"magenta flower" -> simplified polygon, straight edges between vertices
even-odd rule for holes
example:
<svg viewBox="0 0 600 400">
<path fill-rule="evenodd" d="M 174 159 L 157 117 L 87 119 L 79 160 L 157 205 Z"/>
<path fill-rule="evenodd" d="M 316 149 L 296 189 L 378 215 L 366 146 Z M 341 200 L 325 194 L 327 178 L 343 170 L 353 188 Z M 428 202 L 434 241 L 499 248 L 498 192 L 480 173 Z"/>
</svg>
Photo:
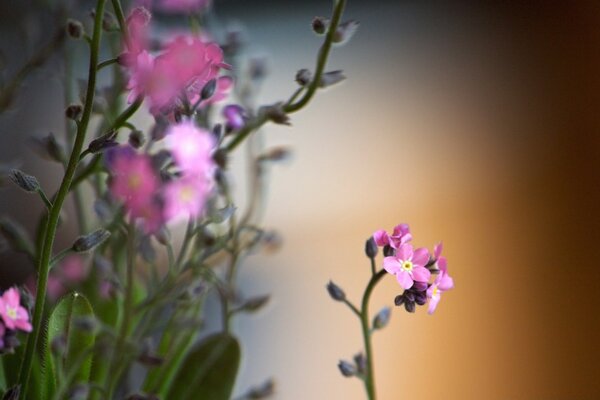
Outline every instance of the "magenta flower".
<svg viewBox="0 0 600 400">
<path fill-rule="evenodd" d="M 158 7 L 163 10 L 169 12 L 178 13 L 182 13 L 197 12 L 206 8 L 210 6 L 212 0 L 158 0 Z"/>
<path fill-rule="evenodd" d="M 412 236 L 408 224 L 398 224 L 394 229 L 392 234 L 390 235 L 384 230 L 379 230 L 374 233 L 373 237 L 377 245 L 381 247 L 388 245 L 397 250 L 399 247 L 412 240 Z"/>
<path fill-rule="evenodd" d="M 246 118 L 245 117 L 245 111 L 241 106 L 234 104 L 231 105 L 228 105 L 223 108 L 222 112 L 224 117 L 226 121 L 226 125 L 228 129 L 235 130 L 242 128 L 244 126 Z"/>
<path fill-rule="evenodd" d="M 32 329 L 32 326 L 29 321 L 29 315 L 27 310 L 20 305 L 20 296 L 19 291 L 15 288 L 11 288 L 6 291 L 3 294 L 0 298 L 0 316 L 5 324 L 6 328 L 13 330 L 18 329 L 29 333 Z"/>
<path fill-rule="evenodd" d="M 131 12 L 126 21 L 128 33 L 127 43 L 125 43 L 128 53 L 127 57 L 135 56 L 144 51 L 148 50 L 149 38 L 148 26 L 151 19 L 151 14 L 145 7 L 136 7 Z"/>
<path fill-rule="evenodd" d="M 387 272 L 396 276 L 398 282 L 405 290 L 412 287 L 415 281 L 420 282 L 427 282 L 431 274 L 429 270 L 424 267 L 429 259 L 429 251 L 425 248 L 420 248 L 413 251 L 413 246 L 409 244 L 403 244 L 398 249 L 395 256 L 384 257 L 384 268 Z"/>
<path fill-rule="evenodd" d="M 190 176 L 169 182 L 164 189 L 164 212 L 165 220 L 171 222 L 176 222 L 198 217 L 204 209 L 204 205 L 210 191 L 210 185 L 208 179 L 200 179 L 194 176 Z"/>
<path fill-rule="evenodd" d="M 170 151 L 176 164 L 184 175 L 200 177 L 204 179 L 211 179 L 215 166 L 212 156 L 213 151 L 216 145 L 215 141 L 211 133 L 195 126 L 192 121 L 185 121 L 178 124 L 170 126 L 167 131 L 166 142 L 167 149 Z"/>
<path fill-rule="evenodd" d="M 448 290 L 452 289 L 454 286 L 453 279 L 447 274 L 446 267 L 445 258 L 443 268 L 440 264 L 440 273 L 436 278 L 434 282 L 427 290 L 427 296 L 430 300 L 429 302 L 428 313 L 431 314 L 434 312 L 441 297 L 441 293 Z"/>
</svg>

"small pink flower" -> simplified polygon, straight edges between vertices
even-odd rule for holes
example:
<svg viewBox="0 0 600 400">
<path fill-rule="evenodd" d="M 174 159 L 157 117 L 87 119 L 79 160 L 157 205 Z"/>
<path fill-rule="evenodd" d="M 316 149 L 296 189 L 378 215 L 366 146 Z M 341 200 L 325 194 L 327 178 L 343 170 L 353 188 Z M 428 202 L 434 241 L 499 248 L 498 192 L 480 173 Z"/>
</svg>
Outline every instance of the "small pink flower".
<svg viewBox="0 0 600 400">
<path fill-rule="evenodd" d="M 167 131 L 166 142 L 167 149 L 171 152 L 176 163 L 184 175 L 189 175 L 201 177 L 205 179 L 211 179 L 215 168 L 215 164 L 212 158 L 212 154 L 216 145 L 213 137 L 211 133 L 195 126 L 192 121 L 185 121 L 178 124 L 170 126 Z"/>
<path fill-rule="evenodd" d="M 149 39 L 149 23 L 151 19 L 151 14 L 145 7 L 136 7 L 131 12 L 126 21 L 128 34 L 127 43 L 125 43 L 128 53 L 127 57 L 136 55 L 148 49 Z"/>
<path fill-rule="evenodd" d="M 208 180 L 193 176 L 189 176 L 170 182 L 165 186 L 164 193 L 164 215 L 166 221 L 176 222 L 199 216 L 204 209 L 204 205 L 210 189 Z"/>
<path fill-rule="evenodd" d="M 226 125 L 228 129 L 235 130 L 239 129 L 243 127 L 246 121 L 245 112 L 241 106 L 234 104 L 228 105 L 223 108 L 222 112 L 224 117 L 226 121 Z"/>
<path fill-rule="evenodd" d="M 15 288 L 11 288 L 6 291 L 3 294 L 0 298 L 0 316 L 5 324 L 6 328 L 13 330 L 18 329 L 29 333 L 32 329 L 32 326 L 29 321 L 29 315 L 26 309 L 20 305 L 20 296 L 19 291 Z"/>
<path fill-rule="evenodd" d="M 390 235 L 384 230 L 379 230 L 374 233 L 373 237 L 377 245 L 381 247 L 388 245 L 397 250 L 399 247 L 412 240 L 412 236 L 408 224 L 398 224 L 394 229 L 392 234 Z"/>
<path fill-rule="evenodd" d="M 413 251 L 413 246 L 409 244 L 403 244 L 398 249 L 395 256 L 384 257 L 384 268 L 387 272 L 396 276 L 398 282 L 404 289 L 408 289 L 412 287 L 415 281 L 420 282 L 426 282 L 430 279 L 431 272 L 424 267 L 429 259 L 429 251 L 425 248 L 420 248 Z"/>
<path fill-rule="evenodd" d="M 452 289 L 454 286 L 453 279 L 447 274 L 446 270 L 445 261 L 444 263 L 444 270 L 440 269 L 440 273 L 436 278 L 434 282 L 427 290 L 427 296 L 430 300 L 429 302 L 428 313 L 431 314 L 434 312 L 441 297 L 441 293 L 448 290 Z"/>
<path fill-rule="evenodd" d="M 212 0 L 158 0 L 158 7 L 163 10 L 168 12 L 179 13 L 183 13 L 196 12 L 206 8 L 210 6 Z"/>
</svg>

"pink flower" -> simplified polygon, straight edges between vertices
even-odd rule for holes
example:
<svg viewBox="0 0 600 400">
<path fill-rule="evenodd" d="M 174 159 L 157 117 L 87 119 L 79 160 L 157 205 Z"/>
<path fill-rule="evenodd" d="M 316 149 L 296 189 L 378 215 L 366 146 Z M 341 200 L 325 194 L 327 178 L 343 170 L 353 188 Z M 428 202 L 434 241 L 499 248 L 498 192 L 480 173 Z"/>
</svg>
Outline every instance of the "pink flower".
<svg viewBox="0 0 600 400">
<path fill-rule="evenodd" d="M 128 34 L 127 43 L 124 44 L 128 51 L 128 56 L 135 56 L 148 49 L 149 37 L 149 23 L 151 19 L 151 14 L 145 7 L 136 7 L 131 12 L 126 21 Z"/>
<path fill-rule="evenodd" d="M 201 10 L 210 6 L 212 0 L 158 0 L 158 7 L 163 10 L 168 12 L 181 13 L 196 12 Z"/>
<path fill-rule="evenodd" d="M 403 244 L 398 249 L 395 256 L 384 257 L 384 268 L 387 272 L 396 276 L 398 282 L 404 289 L 408 289 L 412 287 L 415 281 L 420 282 L 427 282 L 431 276 L 430 271 L 424 267 L 429 259 L 429 251 L 425 248 L 416 249 L 413 253 L 413 246 L 409 244 Z"/>
<path fill-rule="evenodd" d="M 431 314 L 434 312 L 441 297 L 441 293 L 448 290 L 452 289 L 454 286 L 453 279 L 447 274 L 446 270 L 445 261 L 444 263 L 444 270 L 440 269 L 440 273 L 436 278 L 434 282 L 427 290 L 427 296 L 430 300 L 428 309 L 428 313 Z"/>
<path fill-rule="evenodd" d="M 390 235 L 384 230 L 379 230 L 374 233 L 373 237 L 377 245 L 381 247 L 388 245 L 397 250 L 399 247 L 412 240 L 412 236 L 408 224 L 398 224 L 394 229 L 392 234 Z"/>
<path fill-rule="evenodd" d="M 204 179 L 193 176 L 189 176 L 170 182 L 165 186 L 164 193 L 164 212 L 165 220 L 175 222 L 199 216 L 203 209 L 207 197 L 210 190 L 209 181 Z"/>
<path fill-rule="evenodd" d="M 166 142 L 167 149 L 171 152 L 176 163 L 184 175 L 191 175 L 208 179 L 212 179 L 215 167 L 212 157 L 212 153 L 216 145 L 215 141 L 211 133 L 195 126 L 192 121 L 185 121 L 178 124 L 170 126 L 167 131 Z"/>
<path fill-rule="evenodd" d="M 20 305 L 20 296 L 19 291 L 15 288 L 11 288 L 6 291 L 3 294 L 0 298 L 0 316 L 5 324 L 6 328 L 13 330 L 18 329 L 29 333 L 32 329 L 32 326 L 29 321 L 29 315 L 26 309 Z"/>
<path fill-rule="evenodd" d="M 226 121 L 226 127 L 231 130 L 235 130 L 239 129 L 243 127 L 246 121 L 244 109 L 241 106 L 234 104 L 228 105 L 223 108 L 222 112 L 224 117 Z"/>
</svg>

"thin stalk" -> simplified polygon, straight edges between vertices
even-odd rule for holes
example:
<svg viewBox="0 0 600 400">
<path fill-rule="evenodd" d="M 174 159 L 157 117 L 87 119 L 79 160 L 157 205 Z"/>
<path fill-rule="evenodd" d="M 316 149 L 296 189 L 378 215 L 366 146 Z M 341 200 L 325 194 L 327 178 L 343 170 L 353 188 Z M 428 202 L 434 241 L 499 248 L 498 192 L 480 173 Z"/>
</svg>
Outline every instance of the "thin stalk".
<svg viewBox="0 0 600 400">
<path fill-rule="evenodd" d="M 111 58 L 113 59 L 109 59 L 102 62 L 97 65 L 97 70 L 100 70 L 104 68 L 113 64 L 118 63 L 118 58 Z"/>
<path fill-rule="evenodd" d="M 43 242 L 41 255 L 38 266 L 37 292 L 32 323 L 34 331 L 29 335 L 20 369 L 19 380 L 21 387 L 21 399 L 25 399 L 28 392 L 28 386 L 34 354 L 42 328 L 42 322 L 51 255 L 61 209 L 66 198 L 78 164 L 79 156 L 82 150 L 92 110 L 96 81 L 96 68 L 102 32 L 102 18 L 104 14 L 105 0 L 98 0 L 95 12 L 94 30 L 90 54 L 88 81 L 85 104 L 81 120 L 78 127 L 73 147 L 66 170 L 55 200 L 49 213 L 48 220 Z"/>
<path fill-rule="evenodd" d="M 194 235 L 194 231 L 195 221 L 191 216 L 188 222 L 184 239 L 179 253 L 175 265 L 175 267 L 178 271 L 181 270 L 181 267 L 187 253 L 190 242 Z"/>
<path fill-rule="evenodd" d="M 373 356 L 371 340 L 370 320 L 368 311 L 369 301 L 372 292 L 377 283 L 387 274 L 387 271 L 381 270 L 372 276 L 368 284 L 363 296 L 361 310 L 361 318 L 362 332 L 364 341 L 365 353 L 367 364 L 365 379 L 364 380 L 365 388 L 369 400 L 376 400 L 373 365 Z"/>
</svg>

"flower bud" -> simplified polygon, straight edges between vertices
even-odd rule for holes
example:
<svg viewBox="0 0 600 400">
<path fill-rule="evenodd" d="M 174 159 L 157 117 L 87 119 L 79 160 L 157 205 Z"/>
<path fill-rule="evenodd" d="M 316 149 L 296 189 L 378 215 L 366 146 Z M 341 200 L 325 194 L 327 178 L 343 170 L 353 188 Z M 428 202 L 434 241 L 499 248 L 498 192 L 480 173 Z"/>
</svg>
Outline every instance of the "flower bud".
<svg viewBox="0 0 600 400">
<path fill-rule="evenodd" d="M 109 32 L 115 31 L 118 30 L 118 24 L 115 17 L 112 13 L 108 12 L 104 12 L 102 20 L 102 27 L 104 31 Z"/>
<path fill-rule="evenodd" d="M 228 157 L 227 152 L 225 149 L 218 149 L 213 155 L 213 159 L 214 161 L 220 168 L 225 169 L 227 166 Z"/>
<path fill-rule="evenodd" d="M 371 237 L 366 241 L 365 246 L 365 254 L 366 254 L 368 258 L 372 259 L 376 257 L 378 253 L 378 247 L 373 238 L 374 237 Z"/>
<path fill-rule="evenodd" d="M 76 20 L 70 19 L 67 21 L 66 30 L 68 35 L 72 38 L 77 39 L 81 38 L 84 34 L 85 33 L 84 28 L 81 22 Z"/>
<path fill-rule="evenodd" d="M 271 149 L 265 153 L 259 156 L 257 160 L 260 161 L 265 161 L 278 162 L 288 160 L 291 154 L 288 148 L 282 147 L 276 147 Z"/>
<path fill-rule="evenodd" d="M 244 109 L 238 105 L 233 104 L 228 106 L 224 107 L 222 112 L 224 117 L 226 121 L 226 126 L 227 130 L 237 130 L 243 127 L 246 121 Z"/>
<path fill-rule="evenodd" d="M 262 109 L 268 119 L 272 122 L 277 124 L 286 125 L 291 125 L 290 120 L 288 116 L 283 109 L 282 103 L 278 103 L 273 105 L 263 107 Z"/>
<path fill-rule="evenodd" d="M 275 383 L 273 379 L 269 379 L 260 385 L 254 388 L 250 389 L 244 398 L 251 400 L 257 400 L 264 399 L 273 395 L 275 391 Z"/>
<path fill-rule="evenodd" d="M 11 169 L 9 175 L 9 179 L 18 186 L 25 191 L 30 193 L 37 192 L 40 188 L 39 182 L 37 180 L 34 176 L 28 175 L 17 169 Z"/>
<path fill-rule="evenodd" d="M 383 251 L 384 256 L 387 257 L 394 256 L 395 254 L 395 249 L 388 245 L 385 245 Z"/>
<path fill-rule="evenodd" d="M 309 84 L 311 82 L 312 78 L 312 73 L 307 69 L 302 69 L 297 72 L 295 79 L 297 83 L 301 86 L 305 86 Z"/>
<path fill-rule="evenodd" d="M 113 139 L 117 136 L 117 132 L 113 130 L 91 141 L 88 147 L 89 151 L 94 154 L 102 152 L 110 148 L 118 145 L 118 143 Z"/>
<path fill-rule="evenodd" d="M 142 132 L 138 130 L 134 130 L 130 132 L 128 140 L 130 146 L 131 146 L 136 149 L 137 149 L 141 148 L 144 144 L 145 142 L 145 138 Z"/>
<path fill-rule="evenodd" d="M 73 120 L 77 120 L 81 113 L 83 109 L 82 105 L 77 103 L 73 103 L 68 106 L 65 110 L 65 114 L 66 118 Z"/>
<path fill-rule="evenodd" d="M 167 129 L 169 124 L 167 119 L 163 116 L 156 116 L 155 119 L 155 124 L 151 130 L 150 136 L 153 141 L 159 141 L 163 139 L 166 135 Z"/>
<path fill-rule="evenodd" d="M 376 329 L 383 329 L 388 324 L 390 317 L 391 313 L 391 309 L 388 307 L 384 307 L 384 308 L 380 310 L 378 314 L 374 317 L 373 322 L 373 328 Z"/>
<path fill-rule="evenodd" d="M 355 20 L 350 20 L 339 25 L 334 34 L 333 42 L 341 45 L 346 43 L 350 40 L 357 30 L 359 25 L 359 22 Z"/>
<path fill-rule="evenodd" d="M 207 83 L 206 83 L 202 89 L 200 94 L 201 100 L 206 100 L 212 97 L 215 92 L 217 83 L 217 79 L 212 79 Z"/>
<path fill-rule="evenodd" d="M 367 361 L 363 353 L 359 353 L 354 356 L 354 360 L 356 365 L 358 374 L 362 374 L 362 375 L 366 374 L 367 370 Z"/>
<path fill-rule="evenodd" d="M 397 295 L 395 298 L 394 302 L 396 306 L 399 306 L 403 304 L 405 300 L 403 295 Z"/>
<path fill-rule="evenodd" d="M 415 303 L 420 306 L 424 305 L 427 301 L 427 297 L 426 292 L 416 292 L 415 295 Z"/>
<path fill-rule="evenodd" d="M 103 229 L 99 229 L 89 234 L 82 236 L 76 239 L 72 246 L 72 250 L 76 252 L 85 252 L 91 250 L 103 242 L 111 236 L 110 232 Z"/>
<path fill-rule="evenodd" d="M 242 310 L 246 312 L 255 312 L 259 310 L 267 304 L 270 299 L 270 295 L 264 295 L 248 299 L 241 307 L 241 311 Z"/>
<path fill-rule="evenodd" d="M 344 291 L 338 286 L 331 281 L 326 286 L 328 292 L 332 299 L 336 300 L 337 301 L 344 301 L 346 297 Z"/>
<path fill-rule="evenodd" d="M 348 362 L 344 360 L 340 360 L 339 364 L 338 362 L 338 367 L 340 371 L 344 377 L 351 377 L 356 375 L 357 374 L 357 370 L 355 366 L 349 362 Z"/>
<path fill-rule="evenodd" d="M 346 79 L 346 76 L 344 75 L 342 70 L 337 70 L 333 71 L 327 72 L 322 75 L 319 83 L 319 87 L 321 88 L 325 88 L 336 84 Z"/>
<path fill-rule="evenodd" d="M 414 313 L 415 311 L 415 302 L 411 301 L 405 301 L 404 304 L 404 306 L 407 312 Z"/>
<path fill-rule="evenodd" d="M 315 33 L 319 35 L 325 34 L 330 24 L 330 20 L 324 17 L 315 17 L 312 21 L 312 28 Z"/>
<path fill-rule="evenodd" d="M 156 239 L 161 245 L 166 246 L 170 244 L 171 238 L 170 232 L 167 228 L 163 226 L 158 231 L 154 233 L 154 235 Z"/>
</svg>

